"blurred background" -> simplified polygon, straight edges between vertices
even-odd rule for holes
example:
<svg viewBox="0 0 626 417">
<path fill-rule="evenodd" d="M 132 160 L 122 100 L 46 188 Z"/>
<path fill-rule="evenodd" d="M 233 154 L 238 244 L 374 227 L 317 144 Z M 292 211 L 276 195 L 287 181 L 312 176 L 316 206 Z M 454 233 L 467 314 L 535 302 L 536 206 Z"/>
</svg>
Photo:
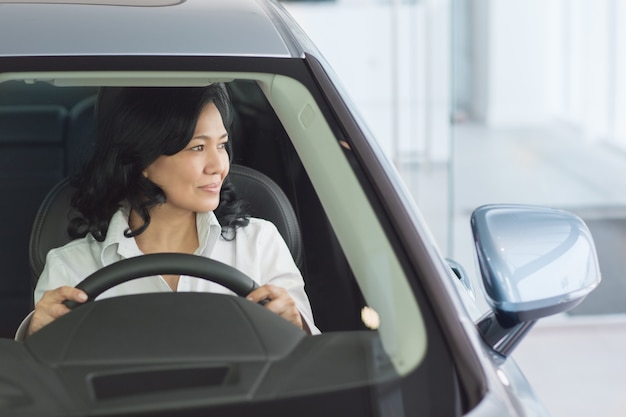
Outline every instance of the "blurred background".
<svg viewBox="0 0 626 417">
<path fill-rule="evenodd" d="M 462 263 L 478 289 L 480 285 L 469 221 L 472 210 L 485 203 L 515 203 L 536 204 L 569 210 L 580 216 L 590 227 L 598 252 L 604 282 L 584 302 L 569 313 L 540 321 L 513 354 L 537 393 L 554 416 L 626 416 L 626 280 L 623 276 L 626 264 L 626 20 L 626 2 L 622 0 L 294 0 L 282 2 L 318 46 L 409 187 L 444 255 Z M 487 308 L 478 291 L 478 305 Z"/>
</svg>

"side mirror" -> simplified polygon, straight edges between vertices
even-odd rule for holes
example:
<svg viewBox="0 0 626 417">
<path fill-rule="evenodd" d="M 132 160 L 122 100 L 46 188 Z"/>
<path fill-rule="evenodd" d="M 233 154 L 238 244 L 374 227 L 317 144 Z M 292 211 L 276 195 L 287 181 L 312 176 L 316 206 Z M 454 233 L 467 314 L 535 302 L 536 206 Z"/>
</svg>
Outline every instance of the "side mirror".
<svg viewBox="0 0 626 417">
<path fill-rule="evenodd" d="M 497 351 L 505 356 L 509 354 L 537 319 L 569 310 L 575 307 L 600 283 L 601 277 L 594 243 L 590 231 L 581 219 L 566 211 L 542 207 L 522 205 L 486 205 L 475 210 L 470 219 L 486 298 L 493 311 L 479 321 L 478 326 L 485 340 Z"/>
</svg>

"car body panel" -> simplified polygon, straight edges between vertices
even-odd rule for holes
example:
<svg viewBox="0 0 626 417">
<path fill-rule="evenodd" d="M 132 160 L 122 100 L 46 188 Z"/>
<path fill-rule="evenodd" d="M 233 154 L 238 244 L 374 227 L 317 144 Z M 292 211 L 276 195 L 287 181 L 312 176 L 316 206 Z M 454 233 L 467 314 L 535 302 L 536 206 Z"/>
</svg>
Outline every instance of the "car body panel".
<svg viewBox="0 0 626 417">
<path fill-rule="evenodd" d="M 261 5 L 241 0 L 211 0 L 211 2 L 184 2 L 172 6 L 146 7 L 73 4 L 48 4 L 0 2 L 0 26 L 17 41 L 0 43 L 0 56 L 56 56 L 105 55 L 140 55 L 243 56 L 294 57 L 293 46 L 283 37 Z"/>
</svg>

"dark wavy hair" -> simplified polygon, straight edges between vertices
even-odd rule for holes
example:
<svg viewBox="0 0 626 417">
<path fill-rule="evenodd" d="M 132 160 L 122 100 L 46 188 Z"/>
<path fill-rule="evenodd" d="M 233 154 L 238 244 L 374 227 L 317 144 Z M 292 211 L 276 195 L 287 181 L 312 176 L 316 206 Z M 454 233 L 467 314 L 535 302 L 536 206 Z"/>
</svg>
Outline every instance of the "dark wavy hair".
<svg viewBox="0 0 626 417">
<path fill-rule="evenodd" d="M 96 127 L 97 137 L 93 154 L 73 181 L 76 190 L 71 203 L 77 215 L 70 220 L 68 232 L 72 238 L 85 237 L 89 232 L 98 242 L 105 239 L 112 216 L 126 201 L 145 223 L 135 230 L 127 229 L 124 234 L 129 238 L 141 234 L 150 224 L 150 209 L 165 202 L 166 196 L 162 189 L 143 175 L 143 171 L 160 156 L 176 154 L 186 146 L 193 136 L 200 113 L 207 104 L 214 103 L 221 114 L 227 133 L 231 136 L 233 120 L 233 111 L 227 88 L 223 83 L 215 83 L 205 87 L 104 87 L 100 90 L 96 108 Z M 215 213 L 222 227 L 222 237 L 234 240 L 237 227 L 247 226 L 249 219 L 244 204 L 236 198 L 230 179 L 226 177 L 221 189 L 219 205 Z M 232 161 L 232 142 L 228 141 L 227 151 Z"/>
</svg>

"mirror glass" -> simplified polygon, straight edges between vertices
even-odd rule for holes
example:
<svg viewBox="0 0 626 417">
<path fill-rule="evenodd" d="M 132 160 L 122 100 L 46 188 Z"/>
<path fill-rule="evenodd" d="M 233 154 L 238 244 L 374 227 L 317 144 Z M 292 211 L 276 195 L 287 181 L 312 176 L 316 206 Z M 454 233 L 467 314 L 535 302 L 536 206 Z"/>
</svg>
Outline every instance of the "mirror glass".
<svg viewBox="0 0 626 417">
<path fill-rule="evenodd" d="M 533 319 L 572 308 L 600 283 L 600 272 L 594 243 L 590 231 L 580 218 L 566 211 L 548 208 L 523 205 L 486 205 L 475 210 L 471 221 L 486 298 L 493 308 L 505 313 L 526 314 L 525 319 Z"/>
</svg>

